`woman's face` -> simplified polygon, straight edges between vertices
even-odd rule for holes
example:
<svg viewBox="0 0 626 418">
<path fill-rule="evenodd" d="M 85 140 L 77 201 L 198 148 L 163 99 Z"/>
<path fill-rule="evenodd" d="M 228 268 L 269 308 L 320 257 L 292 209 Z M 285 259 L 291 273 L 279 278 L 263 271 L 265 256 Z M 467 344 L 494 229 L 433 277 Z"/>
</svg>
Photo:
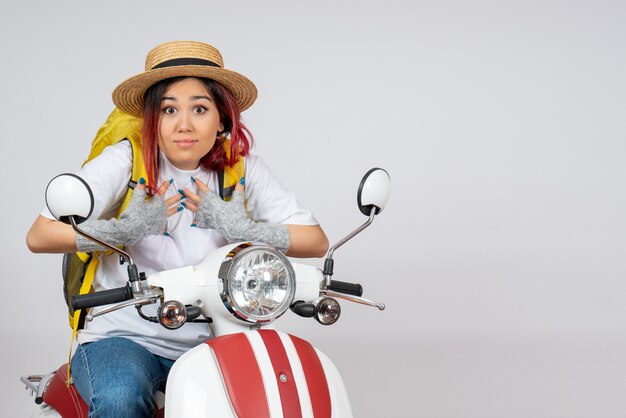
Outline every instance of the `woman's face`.
<svg viewBox="0 0 626 418">
<path fill-rule="evenodd" d="M 179 169 L 190 170 L 198 167 L 200 159 L 206 155 L 214 145 L 217 136 L 223 129 L 218 110 L 212 98 L 201 81 L 195 78 L 185 78 L 169 86 L 161 100 L 158 145 L 171 163 Z"/>
</svg>

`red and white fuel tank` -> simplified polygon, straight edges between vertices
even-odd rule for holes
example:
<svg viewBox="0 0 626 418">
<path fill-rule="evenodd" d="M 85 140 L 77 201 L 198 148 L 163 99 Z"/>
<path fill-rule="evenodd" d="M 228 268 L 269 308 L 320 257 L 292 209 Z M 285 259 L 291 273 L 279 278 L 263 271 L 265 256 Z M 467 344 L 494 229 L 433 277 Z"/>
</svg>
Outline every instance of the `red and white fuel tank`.
<svg viewBox="0 0 626 418">
<path fill-rule="evenodd" d="M 241 418 L 300 418 L 353 417 L 345 386 L 337 369 L 327 356 L 303 339 L 275 330 L 258 330 L 225 335 L 215 338 L 188 351 L 176 361 L 168 377 L 165 404 L 166 418 L 205 418 L 210 416 Z"/>
</svg>

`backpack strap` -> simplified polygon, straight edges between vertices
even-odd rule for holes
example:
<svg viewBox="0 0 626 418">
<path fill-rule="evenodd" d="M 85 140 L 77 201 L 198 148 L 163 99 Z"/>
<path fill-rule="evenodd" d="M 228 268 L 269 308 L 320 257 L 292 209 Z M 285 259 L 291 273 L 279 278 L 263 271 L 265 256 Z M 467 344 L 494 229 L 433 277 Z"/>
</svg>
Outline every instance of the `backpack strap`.
<svg viewBox="0 0 626 418">
<path fill-rule="evenodd" d="M 120 216 L 128 206 L 133 196 L 134 189 L 142 176 L 147 182 L 147 172 L 143 156 L 141 138 L 124 138 L 130 141 L 133 155 L 133 163 L 131 173 L 131 177 L 128 183 L 128 188 L 125 196 L 116 214 L 116 219 Z"/>
<path fill-rule="evenodd" d="M 88 267 L 93 257 L 93 253 L 79 252 L 73 253 L 79 260 L 79 262 L 83 263 L 85 266 L 83 270 L 83 280 L 79 289 L 78 288 L 79 294 L 83 294 L 88 292 L 91 285 L 91 280 L 89 280 L 89 286 L 86 290 L 82 289 L 85 284 L 85 277 L 87 274 Z M 81 316 L 80 313 L 76 316 L 76 311 L 72 312 L 71 308 L 68 313 L 69 317 L 69 324 L 72 329 L 78 328 L 82 328 L 82 324 L 84 323 L 84 315 Z M 66 277 L 64 277 L 64 280 L 69 280 L 67 276 L 70 273 L 66 273 Z M 68 307 L 69 305 L 69 299 L 67 299 Z M 69 291 L 66 286 L 66 290 L 69 294 Z M 64 282 L 64 286 L 68 285 Z M 65 257 L 64 260 L 65 263 Z"/>
<path fill-rule="evenodd" d="M 72 333 L 70 343 L 70 347 L 68 357 L 67 374 L 68 378 L 66 383 L 69 388 L 71 382 L 71 360 L 73 352 L 72 349 L 79 326 L 83 328 L 86 314 L 82 309 L 77 309 L 72 316 L 70 314 L 70 325 L 72 329 Z M 92 291 L 92 284 L 95 272 L 100 262 L 99 256 L 91 256 L 88 261 L 89 263 L 85 272 L 85 275 L 78 295 L 86 294 Z M 88 253 L 82 253 L 78 252 L 79 257 Z"/>
<path fill-rule="evenodd" d="M 225 166 L 223 171 L 218 173 L 219 196 L 226 201 L 230 200 L 236 186 L 241 178 L 245 176 L 245 167 L 244 158 L 240 158 L 232 167 Z M 230 158 L 230 139 L 223 139 L 222 145 L 225 150 L 227 158 Z"/>
</svg>

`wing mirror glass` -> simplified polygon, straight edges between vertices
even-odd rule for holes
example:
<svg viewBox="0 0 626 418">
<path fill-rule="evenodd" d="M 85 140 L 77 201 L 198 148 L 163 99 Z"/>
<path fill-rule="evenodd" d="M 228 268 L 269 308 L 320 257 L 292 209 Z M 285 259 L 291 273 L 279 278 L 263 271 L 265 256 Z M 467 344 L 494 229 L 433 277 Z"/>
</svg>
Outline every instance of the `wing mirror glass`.
<svg viewBox="0 0 626 418">
<path fill-rule="evenodd" d="M 74 217 L 76 224 L 83 222 L 91 215 L 94 205 L 94 201 L 93 194 L 88 184 L 80 177 L 73 174 L 65 173 L 54 177 L 49 183 L 46 189 L 45 195 L 46 205 L 54 217 L 58 220 L 70 225 L 69 217 Z"/>
<path fill-rule="evenodd" d="M 365 216 L 370 216 L 373 207 L 375 209 L 375 215 L 379 214 L 385 207 L 389 198 L 391 185 L 390 177 L 386 170 L 379 168 L 372 168 L 363 177 L 359 186 L 357 196 L 357 202 L 360 210 Z"/>
</svg>

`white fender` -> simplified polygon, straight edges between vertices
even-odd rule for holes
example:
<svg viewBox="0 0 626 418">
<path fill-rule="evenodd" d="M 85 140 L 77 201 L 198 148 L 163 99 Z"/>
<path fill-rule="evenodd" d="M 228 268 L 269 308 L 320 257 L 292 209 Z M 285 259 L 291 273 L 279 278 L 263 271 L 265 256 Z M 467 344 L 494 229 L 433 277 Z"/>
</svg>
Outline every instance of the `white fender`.
<svg viewBox="0 0 626 418">
<path fill-rule="evenodd" d="M 205 418 L 211 416 L 230 418 L 236 418 L 225 390 L 217 361 L 213 358 L 212 351 L 207 344 L 201 344 L 182 355 L 175 363 L 168 376 L 165 405 L 165 409 L 168 418 Z"/>
<path fill-rule="evenodd" d="M 346 389 L 337 369 L 328 357 L 305 341 L 285 333 L 269 330 L 262 330 L 228 335 L 216 338 L 189 351 L 179 358 L 170 372 L 166 394 L 165 408 L 168 418 L 204 418 L 213 416 L 247 418 L 276 418 L 298 416 L 305 418 L 323 417 L 353 417 Z"/>
</svg>

